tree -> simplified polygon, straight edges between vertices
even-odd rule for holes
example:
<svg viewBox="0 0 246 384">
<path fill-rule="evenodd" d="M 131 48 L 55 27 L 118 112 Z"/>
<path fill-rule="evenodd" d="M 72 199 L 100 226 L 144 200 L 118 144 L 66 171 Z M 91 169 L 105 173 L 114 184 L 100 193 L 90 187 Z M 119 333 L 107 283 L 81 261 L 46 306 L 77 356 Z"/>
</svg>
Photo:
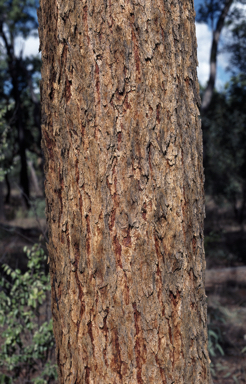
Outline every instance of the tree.
<svg viewBox="0 0 246 384">
<path fill-rule="evenodd" d="M 29 183 L 27 167 L 27 158 L 26 151 L 27 149 L 38 152 L 41 157 L 40 142 L 41 137 L 40 116 L 40 103 L 35 94 L 34 89 L 35 76 L 40 69 L 40 60 L 38 57 L 24 58 L 21 51 L 19 55 L 16 54 L 16 40 L 19 36 L 25 39 L 29 36 L 37 34 L 37 21 L 34 13 L 37 6 L 37 0 L 0 0 L 0 36 L 1 40 L 0 61 L 0 101 L 8 104 L 10 99 L 14 101 L 14 111 L 9 122 L 12 129 L 11 139 L 15 136 L 15 140 L 18 151 L 12 151 L 20 155 L 20 185 L 23 192 L 23 196 L 27 206 L 29 206 Z M 32 120 L 30 129 L 30 120 Z"/>
<path fill-rule="evenodd" d="M 231 27 L 231 42 L 226 44 L 224 48 L 227 52 L 233 53 L 231 63 L 233 67 L 229 69 L 234 73 L 235 64 L 239 68 L 244 66 L 244 53 L 243 49 L 245 44 L 244 40 L 245 32 L 245 27 L 244 14 L 240 8 L 240 4 L 246 4 L 245 0 L 205 0 L 205 2 L 201 3 L 198 8 L 197 17 L 197 22 L 206 22 L 211 27 L 212 33 L 212 43 L 210 53 L 210 66 L 209 79 L 203 94 L 202 99 L 201 110 L 203 114 L 206 114 L 211 104 L 217 73 L 217 57 L 219 52 L 218 48 L 222 31 L 225 27 Z"/>
<path fill-rule="evenodd" d="M 47 218 L 49 227 L 49 250 L 52 293 L 52 307 L 60 383 L 211 383 L 207 346 L 207 320 L 204 281 L 205 264 L 203 242 L 204 196 L 203 187 L 202 138 L 199 115 L 200 100 L 196 69 L 197 59 L 193 1 L 152 2 L 80 1 L 69 2 L 42 0 L 38 14 L 42 55 L 41 86 L 43 148 L 45 156 Z"/>
<path fill-rule="evenodd" d="M 231 32 L 232 36 L 232 41 L 226 45 L 228 50 L 231 54 L 230 62 L 232 70 L 232 72 L 237 74 L 240 73 L 245 75 L 246 71 L 246 23 L 245 19 L 241 20 L 239 16 L 238 18 L 238 22 L 234 24 Z"/>
<path fill-rule="evenodd" d="M 233 77 L 227 85 L 224 92 L 218 93 L 214 93 L 210 109 L 203 119 L 204 136 L 206 151 L 206 155 L 204 159 L 206 174 L 206 191 L 214 197 L 217 202 L 221 204 L 225 199 L 231 203 L 235 213 L 235 217 L 241 225 L 244 220 L 244 213 L 246 205 L 246 151 L 245 147 L 246 135 L 246 83 L 244 75 L 238 75 L 237 77 Z"/>
<path fill-rule="evenodd" d="M 217 65 L 218 45 L 222 30 L 225 24 L 226 18 L 230 10 L 233 0 L 209 0 L 199 6 L 198 17 L 198 21 L 202 22 L 206 22 L 211 24 L 212 32 L 212 44 L 210 54 L 210 68 L 209 79 L 207 85 L 203 94 L 201 108 L 202 112 L 205 113 L 208 109 L 210 105 L 212 98 L 215 86 L 216 75 L 217 71 Z"/>
</svg>

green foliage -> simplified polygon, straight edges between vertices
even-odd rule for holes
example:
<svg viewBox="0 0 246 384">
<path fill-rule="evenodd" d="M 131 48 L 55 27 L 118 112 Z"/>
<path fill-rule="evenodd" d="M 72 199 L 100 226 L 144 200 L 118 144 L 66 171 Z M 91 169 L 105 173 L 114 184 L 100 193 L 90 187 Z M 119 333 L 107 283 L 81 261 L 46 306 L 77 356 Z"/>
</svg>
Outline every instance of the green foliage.
<svg viewBox="0 0 246 384">
<path fill-rule="evenodd" d="M 32 217 L 37 218 L 45 218 L 45 211 L 46 203 L 45 198 L 40 198 L 33 201 L 31 203 L 31 208 L 28 212 L 27 217 L 32 218 Z"/>
<path fill-rule="evenodd" d="M 5 158 L 5 154 L 4 152 L 7 147 L 7 142 L 6 142 L 8 126 L 6 126 L 3 119 L 3 115 L 5 114 L 6 110 L 6 108 L 1 107 L 3 108 L 0 111 L 0 153 L 0 182 L 4 179 L 5 171 L 2 164 Z"/>
<path fill-rule="evenodd" d="M 208 249 L 210 244 L 214 244 L 216 242 L 220 240 L 221 236 L 217 233 L 213 231 L 211 231 L 208 235 L 204 237 L 204 246 L 207 253 L 207 249 Z"/>
<path fill-rule="evenodd" d="M 208 329 L 208 349 L 211 356 L 215 357 L 216 355 L 216 351 L 219 351 L 222 356 L 224 356 L 224 351 L 219 342 L 221 338 L 220 331 L 217 331 L 217 332 L 211 329 Z"/>
<path fill-rule="evenodd" d="M 218 17 L 222 10 L 224 6 L 225 1 L 215 0 L 205 0 L 204 2 L 200 3 L 197 12 L 196 18 L 197 22 L 204 22 L 208 24 L 212 23 L 211 24 L 212 30 L 214 26 L 214 20 Z"/>
<path fill-rule="evenodd" d="M 54 350 L 54 340 L 51 319 L 42 320 L 45 316 L 45 302 L 47 303 L 50 290 L 50 284 L 49 277 L 45 272 L 44 261 L 46 257 L 43 250 L 39 244 L 35 244 L 31 249 L 24 248 L 28 259 L 27 270 L 24 274 L 19 269 L 13 270 L 7 265 L 3 265 L 3 269 L 5 274 L 0 281 L 0 326 L 2 329 L 2 338 L 4 339 L 0 355 L 0 365 L 4 366 L 7 371 L 12 373 L 13 378 L 17 377 L 24 369 L 27 377 L 32 374 L 41 369 L 43 373 L 39 377 L 34 379 L 34 384 L 45 384 L 49 380 L 56 378 L 56 373 L 55 366 L 50 363 L 50 357 Z"/>
<path fill-rule="evenodd" d="M 230 65 L 227 69 L 233 74 L 238 73 L 245 73 L 246 69 L 246 30 L 245 13 L 240 4 L 246 4 L 246 0 L 234 0 L 232 5 L 231 5 L 223 26 L 228 29 L 227 38 L 223 39 L 222 50 L 230 53 Z M 226 3 L 228 3 L 228 0 L 205 0 L 198 5 L 196 16 L 196 21 L 208 24 L 208 25 L 214 32 L 217 23 L 221 18 Z"/>
<path fill-rule="evenodd" d="M 225 317 L 223 313 L 221 312 L 221 308 L 217 307 L 219 308 L 208 307 L 208 349 L 212 362 L 211 360 L 210 368 L 212 376 L 216 376 L 216 371 L 219 370 L 224 369 L 224 366 L 219 367 L 217 362 L 216 365 L 214 361 L 218 353 L 222 356 L 226 355 L 225 354 L 221 344 L 223 344 L 223 339 L 221 329 L 221 324 L 225 323 Z"/>
<path fill-rule="evenodd" d="M 37 30 L 38 26 L 37 19 L 36 10 L 38 6 L 38 0 L 0 0 L 0 87 L 0 103 L 5 104 L 14 103 L 14 113 L 6 113 L 5 120 L 11 128 L 7 134 L 8 152 L 8 158 L 4 161 L 11 166 L 20 153 L 24 154 L 27 148 L 38 157 L 41 157 L 41 152 L 40 143 L 41 137 L 40 114 L 40 108 L 39 85 L 41 61 L 39 55 L 35 56 L 24 57 L 22 49 L 18 55 L 16 53 L 16 39 L 21 37 L 25 39 L 31 36 L 37 36 Z M 21 181 L 21 189 L 28 195 L 28 179 L 26 161 L 22 154 L 20 161 L 19 173 L 22 172 Z"/>
<path fill-rule="evenodd" d="M 230 68 L 234 73 L 239 72 L 245 73 L 246 71 L 246 23 L 245 19 L 235 23 L 232 28 L 231 31 L 232 38 L 230 43 L 228 43 L 226 47 L 227 49 L 230 53 L 231 54 L 230 59 L 230 64 L 231 64 Z"/>
<path fill-rule="evenodd" d="M 205 0 L 199 3 L 196 14 L 196 22 L 202 22 L 207 23 L 213 30 L 215 26 L 214 23 L 218 20 L 220 16 L 223 12 L 225 6 L 228 0 Z M 231 25 L 237 21 L 242 18 L 242 8 L 238 5 L 242 4 L 246 4 L 246 0 L 234 0 L 234 7 L 231 6 L 229 12 L 227 16 L 225 25 L 227 26 Z"/>
<path fill-rule="evenodd" d="M 236 215 L 241 223 L 243 219 L 246 199 L 246 149 L 245 145 L 246 139 L 246 81 L 244 76 L 241 75 L 237 77 L 233 77 L 225 89 L 224 93 L 215 93 L 211 105 L 210 109 L 202 121 L 203 125 L 204 139 L 204 159 L 206 182 L 205 186 L 207 193 L 211 195 L 216 199 L 217 203 L 221 203 L 225 199 L 232 204 Z"/>
<path fill-rule="evenodd" d="M 209 320 L 208 327 L 208 347 L 209 353 L 211 357 L 215 357 L 218 351 L 222 356 L 224 356 L 224 351 L 221 345 L 223 342 L 223 340 L 220 325 L 221 324 L 225 323 L 225 316 L 221 310 L 221 308 L 215 308 L 209 307 L 208 310 L 208 316 Z"/>
<path fill-rule="evenodd" d="M 38 4 L 38 0 L 0 0 L 0 24 L 5 23 L 8 29 L 10 34 L 16 35 L 16 31 L 25 38 L 35 29 L 37 29 L 38 26 L 36 18 L 30 11 L 30 9 L 37 8 Z"/>
<path fill-rule="evenodd" d="M 242 355 L 244 353 L 246 353 L 246 345 L 241 351 Z"/>
<path fill-rule="evenodd" d="M 235 374 L 234 376 L 227 366 L 225 366 L 220 363 L 211 363 L 211 372 L 213 376 L 216 376 L 216 372 L 223 372 L 223 379 L 225 379 L 232 378 L 232 379 L 235 384 L 239 384 L 239 382 Z"/>
</svg>

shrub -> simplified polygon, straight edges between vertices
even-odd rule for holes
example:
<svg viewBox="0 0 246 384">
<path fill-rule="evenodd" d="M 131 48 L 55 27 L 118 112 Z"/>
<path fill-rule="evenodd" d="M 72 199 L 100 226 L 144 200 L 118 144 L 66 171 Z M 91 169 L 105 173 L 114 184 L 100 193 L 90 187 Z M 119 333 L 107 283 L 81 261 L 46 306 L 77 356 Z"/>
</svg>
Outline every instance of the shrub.
<svg viewBox="0 0 246 384">
<path fill-rule="evenodd" d="M 0 353 L 0 367 L 2 367 L 2 373 L 0 373 L 0 382 L 9 383 L 17 383 L 21 376 L 21 383 L 33 382 L 36 384 L 44 384 L 49 383 L 57 378 L 56 367 L 50 362 L 54 352 L 54 340 L 51 317 L 47 310 L 49 308 L 50 286 L 50 281 L 49 276 L 45 272 L 45 267 L 44 262 L 46 258 L 40 244 L 36 244 L 30 249 L 24 248 L 28 261 L 26 272 L 22 273 L 19 269 L 13 270 L 7 265 L 3 265 L 3 274 L 0 280 L 0 326 L 2 329 L 2 347 Z"/>
</svg>

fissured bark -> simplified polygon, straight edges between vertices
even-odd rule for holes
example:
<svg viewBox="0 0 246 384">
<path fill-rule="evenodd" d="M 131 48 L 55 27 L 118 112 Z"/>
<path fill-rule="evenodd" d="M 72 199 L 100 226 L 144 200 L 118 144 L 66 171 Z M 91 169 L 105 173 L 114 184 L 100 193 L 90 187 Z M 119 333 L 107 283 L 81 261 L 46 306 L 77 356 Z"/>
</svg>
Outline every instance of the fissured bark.
<svg viewBox="0 0 246 384">
<path fill-rule="evenodd" d="M 52 305 L 60 383 L 83 384 L 149 383 L 206 384 L 211 382 L 207 346 L 207 322 L 204 277 L 205 264 L 203 242 L 204 197 L 203 186 L 202 141 L 198 107 L 200 102 L 196 69 L 197 61 L 193 0 L 158 1 L 110 0 L 69 0 L 65 1 L 41 0 L 39 12 L 40 34 L 42 57 L 42 131 L 45 156 L 47 215 L 49 226 L 49 250 L 52 291 Z"/>
</svg>

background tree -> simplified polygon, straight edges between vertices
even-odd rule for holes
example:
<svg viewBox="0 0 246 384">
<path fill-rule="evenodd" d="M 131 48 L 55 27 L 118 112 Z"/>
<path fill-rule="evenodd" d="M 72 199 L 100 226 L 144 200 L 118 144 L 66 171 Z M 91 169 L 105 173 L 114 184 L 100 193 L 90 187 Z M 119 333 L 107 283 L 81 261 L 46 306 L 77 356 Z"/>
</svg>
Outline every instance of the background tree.
<svg viewBox="0 0 246 384">
<path fill-rule="evenodd" d="M 39 8 L 40 37 L 43 62 L 42 73 L 42 117 L 43 147 L 45 154 L 47 213 L 49 225 L 49 249 L 52 292 L 52 306 L 60 383 L 100 383 L 211 383 L 207 349 L 206 300 L 204 289 L 203 219 L 204 215 L 202 140 L 198 108 L 200 102 L 196 68 L 196 45 L 193 0 L 167 2 L 101 1 L 60 1 L 42 0 Z"/>
<path fill-rule="evenodd" d="M 241 77 L 246 74 L 246 23 L 245 19 L 242 19 L 238 14 L 237 22 L 232 26 L 231 33 L 231 42 L 226 44 L 226 48 L 231 54 L 230 59 L 230 63 L 229 67 L 231 72 L 235 74 L 241 74 Z"/>
<path fill-rule="evenodd" d="M 207 0 L 200 4 L 197 13 L 197 22 L 206 22 L 210 27 L 212 31 L 212 42 L 210 54 L 210 66 L 209 79 L 207 84 L 203 93 L 202 99 L 201 110 L 204 115 L 209 107 L 211 103 L 212 98 L 215 86 L 216 77 L 217 71 L 217 64 L 218 48 L 221 35 L 223 28 L 227 26 L 231 25 L 237 21 L 238 26 L 238 16 L 240 19 L 240 10 L 236 7 L 233 8 L 232 5 L 236 6 L 241 3 L 245 4 L 245 0 L 240 0 L 236 1 L 230 0 Z M 233 47 L 234 52 L 237 52 L 238 45 L 233 45 L 237 42 L 234 42 L 237 34 L 234 27 L 234 37 L 233 42 L 228 47 L 230 51 Z"/>
<path fill-rule="evenodd" d="M 3 181 L 5 176 L 9 170 L 7 166 L 5 165 L 6 157 L 6 151 L 8 148 L 7 137 L 7 133 L 9 129 L 4 118 L 2 117 L 6 114 L 7 108 L 2 106 L 0 108 L 0 221 L 1 221 L 5 220 L 4 209 L 3 187 Z"/>
<path fill-rule="evenodd" d="M 204 163 L 206 172 L 206 191 L 214 197 L 216 201 L 222 203 L 225 198 L 232 204 L 237 220 L 242 224 L 244 216 L 246 201 L 246 152 L 245 148 L 246 136 L 246 83 L 244 75 L 239 75 L 231 79 L 223 93 L 215 93 L 213 97 L 210 109 L 203 119 L 204 133 L 204 137 L 206 149 L 206 154 Z"/>
<path fill-rule="evenodd" d="M 0 74 L 0 95 L 1 101 L 7 104 L 12 100 L 14 101 L 14 112 L 9 120 L 11 127 L 11 140 L 15 137 L 13 149 L 12 160 L 17 153 L 20 157 L 20 184 L 26 204 L 29 205 L 29 183 L 27 167 L 27 160 L 26 149 L 37 152 L 41 157 L 40 144 L 40 102 L 34 91 L 35 85 L 35 77 L 40 68 L 40 60 L 38 57 L 24 58 L 22 50 L 17 56 L 16 51 L 16 40 L 19 36 L 25 39 L 36 32 L 38 24 L 34 13 L 38 4 L 36 0 L 9 0 L 11 1 L 0 0 L 0 36 L 2 44 L 0 53 L 1 57 Z"/>
</svg>

